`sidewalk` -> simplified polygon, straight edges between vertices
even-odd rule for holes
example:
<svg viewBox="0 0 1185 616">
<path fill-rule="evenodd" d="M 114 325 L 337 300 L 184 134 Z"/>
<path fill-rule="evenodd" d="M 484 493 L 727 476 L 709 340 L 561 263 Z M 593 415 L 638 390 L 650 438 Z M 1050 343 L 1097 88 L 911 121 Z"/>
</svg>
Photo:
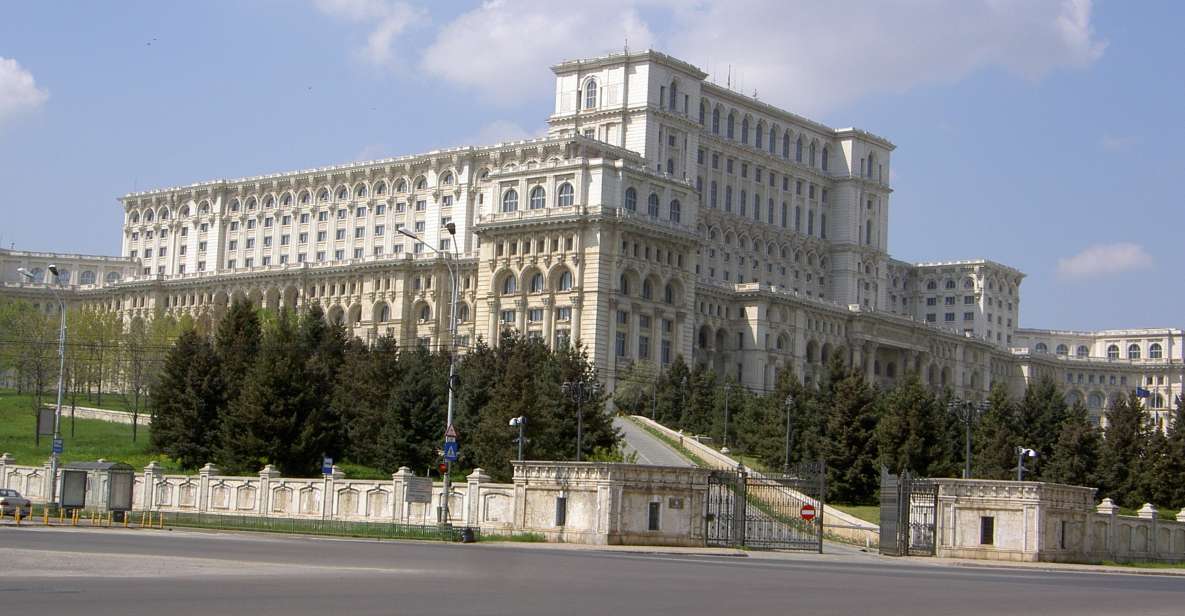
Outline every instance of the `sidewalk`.
<svg viewBox="0 0 1185 616">
<path fill-rule="evenodd" d="M 1128 566 L 1041 562 L 994 561 L 967 559 L 950 559 L 923 557 L 903 557 L 893 559 L 924 565 L 957 567 L 1032 570 L 1052 572 L 1064 571 L 1082 573 L 1100 573 L 1142 575 L 1161 575 L 1185 577 L 1185 568 L 1166 568 Z"/>
</svg>

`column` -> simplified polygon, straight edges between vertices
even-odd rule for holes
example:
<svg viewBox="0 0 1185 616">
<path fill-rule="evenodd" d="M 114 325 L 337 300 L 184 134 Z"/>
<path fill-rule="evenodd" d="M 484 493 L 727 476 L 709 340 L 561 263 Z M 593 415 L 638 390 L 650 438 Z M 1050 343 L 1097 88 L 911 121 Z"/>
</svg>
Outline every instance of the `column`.
<svg viewBox="0 0 1185 616">
<path fill-rule="evenodd" d="M 153 510 L 156 500 L 155 495 L 156 487 L 163 477 L 163 471 L 160 466 L 156 461 L 151 461 L 144 469 L 144 486 L 142 492 L 142 508 L 145 510 Z"/>
<path fill-rule="evenodd" d="M 498 333 L 498 323 L 500 307 L 499 303 L 497 299 L 487 300 L 488 312 L 488 334 L 487 339 L 492 346 L 497 346 L 500 340 Z"/>
<path fill-rule="evenodd" d="M 543 333 L 545 345 L 549 348 L 554 348 L 554 301 L 552 297 L 546 297 L 542 300 L 544 312 L 544 322 Z"/>
<path fill-rule="evenodd" d="M 323 519 L 333 518 L 335 514 L 335 485 L 338 480 L 344 478 L 344 474 L 335 463 L 331 468 L 330 473 L 324 475 L 324 492 L 322 500 L 322 513 Z"/>
<path fill-rule="evenodd" d="M 581 340 L 581 318 L 582 296 L 577 296 L 572 298 L 571 307 L 572 307 L 571 328 L 570 332 L 571 338 L 571 343 L 574 344 Z"/>
<path fill-rule="evenodd" d="M 526 326 L 527 310 L 527 301 L 523 298 L 517 298 L 514 300 L 516 327 L 519 333 L 525 335 L 527 330 Z"/>
<path fill-rule="evenodd" d="M 485 483 L 490 481 L 490 477 L 480 468 L 476 468 L 471 474 L 467 476 L 467 490 L 464 522 L 465 526 L 479 527 L 481 522 L 481 500 L 480 496 L 481 484 Z"/>
<path fill-rule="evenodd" d="M 271 507 L 271 487 L 274 480 L 282 477 L 277 469 L 268 463 L 259 473 L 260 483 L 260 493 L 257 499 L 257 513 L 264 516 L 268 515 Z"/>
<path fill-rule="evenodd" d="M 0 488 L 7 488 L 8 476 L 8 466 L 13 465 L 15 461 L 13 457 L 9 453 L 5 452 L 0 457 Z"/>
<path fill-rule="evenodd" d="M 865 344 L 864 358 L 865 364 L 865 378 L 866 382 L 872 384 L 876 382 L 875 365 L 877 358 L 878 345 L 874 343 L 869 342 Z"/>
<path fill-rule="evenodd" d="M 219 468 L 211 463 L 208 463 L 199 470 L 198 512 L 203 512 L 208 510 L 210 477 L 216 475 L 220 472 Z"/>
<path fill-rule="evenodd" d="M 416 475 L 406 466 L 401 466 L 392 476 L 393 493 L 391 514 L 394 521 L 400 523 L 407 523 L 409 515 L 409 510 L 406 500 L 406 489 L 407 479 Z"/>
</svg>

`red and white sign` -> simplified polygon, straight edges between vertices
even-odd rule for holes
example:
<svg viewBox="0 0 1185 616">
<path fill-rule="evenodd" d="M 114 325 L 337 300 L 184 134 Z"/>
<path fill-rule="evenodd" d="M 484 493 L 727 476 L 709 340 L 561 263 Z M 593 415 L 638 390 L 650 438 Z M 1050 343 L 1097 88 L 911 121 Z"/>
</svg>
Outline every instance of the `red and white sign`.
<svg viewBox="0 0 1185 616">
<path fill-rule="evenodd" d="M 803 520 L 809 521 L 813 520 L 816 516 L 816 510 L 814 506 L 810 504 L 804 504 L 800 511 L 800 515 Z"/>
</svg>

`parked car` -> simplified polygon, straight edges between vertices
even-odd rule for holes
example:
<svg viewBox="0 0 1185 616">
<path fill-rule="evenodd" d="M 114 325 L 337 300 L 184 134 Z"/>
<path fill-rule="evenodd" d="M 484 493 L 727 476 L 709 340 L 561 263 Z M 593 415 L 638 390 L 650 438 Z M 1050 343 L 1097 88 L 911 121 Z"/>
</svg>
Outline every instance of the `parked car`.
<svg viewBox="0 0 1185 616">
<path fill-rule="evenodd" d="M 15 516 L 18 510 L 23 518 L 31 516 L 32 506 L 31 501 L 21 496 L 19 492 L 13 489 L 0 489 L 0 510 L 5 515 Z"/>
</svg>

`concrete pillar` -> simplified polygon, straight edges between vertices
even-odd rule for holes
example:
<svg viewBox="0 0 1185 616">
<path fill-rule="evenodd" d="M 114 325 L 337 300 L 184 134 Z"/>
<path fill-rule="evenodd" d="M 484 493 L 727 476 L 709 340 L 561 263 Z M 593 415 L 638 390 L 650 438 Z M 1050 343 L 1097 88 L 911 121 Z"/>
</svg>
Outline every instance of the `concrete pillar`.
<svg viewBox="0 0 1185 616">
<path fill-rule="evenodd" d="M 281 475 L 277 469 L 268 463 L 259 473 L 260 482 L 259 486 L 260 493 L 256 501 L 257 507 L 257 513 L 263 516 L 267 516 L 271 508 L 271 501 L 272 485 L 275 479 L 281 478 Z"/>
<path fill-rule="evenodd" d="M 344 471 L 343 473 L 336 464 L 331 467 L 330 473 L 324 475 L 322 506 L 322 513 L 323 519 L 334 518 L 336 508 L 335 485 L 340 479 L 344 478 Z"/>
<path fill-rule="evenodd" d="M 546 297 L 542 299 L 544 314 L 543 336 L 545 345 L 549 348 L 554 348 L 555 337 L 554 334 L 554 300 L 550 297 Z"/>
<path fill-rule="evenodd" d="M 163 471 L 160 466 L 156 461 L 151 461 L 144 469 L 144 487 L 142 491 L 142 508 L 145 510 L 151 510 L 155 507 L 156 499 L 155 495 L 157 487 L 163 476 Z"/>
<path fill-rule="evenodd" d="M 406 499 L 406 492 L 407 478 L 414 477 L 414 473 L 406 466 L 400 466 L 396 473 L 392 473 L 392 482 L 393 492 L 391 518 L 398 523 L 407 523 L 410 511 Z"/>
<path fill-rule="evenodd" d="M 8 467 L 14 464 L 15 460 L 9 453 L 5 452 L 0 457 L 0 488 L 8 488 Z"/>
<path fill-rule="evenodd" d="M 1137 513 L 1138 518 L 1150 521 L 1150 527 L 1148 535 L 1148 542 L 1146 546 L 1146 550 L 1151 556 L 1155 557 L 1159 556 L 1160 548 L 1157 541 L 1158 521 L 1158 510 L 1150 503 L 1145 503 Z"/>
<path fill-rule="evenodd" d="M 578 296 L 573 298 L 571 303 L 572 309 L 572 314 L 570 330 L 570 341 L 573 345 L 581 340 L 581 314 L 582 298 Z"/>
<path fill-rule="evenodd" d="M 199 488 L 197 508 L 199 512 L 207 511 L 209 504 L 209 493 L 210 477 L 220 473 L 220 469 L 212 463 L 208 463 L 199 470 Z"/>
<path fill-rule="evenodd" d="M 1095 546 L 1096 551 L 1102 551 L 1113 557 L 1117 555 L 1116 536 L 1117 528 L 1116 519 L 1119 509 L 1110 498 L 1104 498 L 1102 502 L 1096 508 L 1097 513 L 1108 517 L 1107 524 L 1106 544 L 1103 546 Z"/>
<path fill-rule="evenodd" d="M 467 476 L 467 490 L 464 525 L 476 527 L 480 525 L 481 519 L 481 500 L 480 496 L 481 484 L 485 483 L 490 481 L 490 477 L 480 468 L 476 468 L 471 474 Z"/>
</svg>

